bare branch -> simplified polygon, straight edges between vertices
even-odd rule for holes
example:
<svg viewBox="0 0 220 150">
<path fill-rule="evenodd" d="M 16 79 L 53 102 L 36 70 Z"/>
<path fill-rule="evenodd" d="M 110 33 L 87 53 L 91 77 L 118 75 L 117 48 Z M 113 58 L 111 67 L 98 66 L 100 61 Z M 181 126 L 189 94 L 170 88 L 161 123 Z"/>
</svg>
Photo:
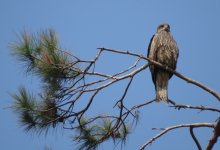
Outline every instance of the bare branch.
<svg viewBox="0 0 220 150">
<path fill-rule="evenodd" d="M 214 128 L 215 126 L 215 124 L 211 123 L 195 123 L 193 124 L 182 124 L 173 126 L 166 128 L 160 133 L 155 136 L 141 146 L 140 150 L 144 150 L 146 146 L 147 146 L 160 137 L 166 133 L 170 131 L 178 128 L 191 127 L 197 128 L 200 127 L 205 127 Z"/>
<path fill-rule="evenodd" d="M 188 82 L 189 83 L 193 84 L 199 87 L 208 92 L 218 99 L 220 102 L 220 94 L 219 94 L 213 90 L 206 86 L 202 84 L 201 83 L 194 80 L 181 74 L 178 72 L 160 63 L 145 57 L 142 55 L 138 55 L 140 54 L 133 53 L 129 51 L 124 51 L 116 50 L 108 48 L 97 48 L 103 51 L 108 51 L 116 53 L 125 54 L 138 57 L 142 59 L 148 60 L 151 64 L 156 65 L 159 67 L 160 67 L 167 70 L 167 71 L 171 72 L 177 76 L 178 77 Z"/>
<path fill-rule="evenodd" d="M 177 105 L 171 106 L 169 107 L 174 107 L 176 109 L 180 110 L 181 108 L 184 109 L 197 109 L 202 111 L 207 110 L 220 113 L 220 110 L 215 108 L 203 106 L 197 106 L 185 105 L 179 104 Z"/>
<path fill-rule="evenodd" d="M 130 73 L 120 77 L 118 77 L 111 81 L 107 83 L 96 88 L 90 89 L 85 90 L 85 92 L 89 92 L 99 90 L 109 86 L 116 82 L 118 82 L 118 81 L 133 77 L 134 76 L 148 67 L 148 64 L 146 64 L 144 65 Z"/>
<path fill-rule="evenodd" d="M 132 110 L 145 106 L 150 104 L 156 100 L 154 99 L 150 101 L 148 101 L 146 102 L 132 107 L 131 110 Z"/>
<path fill-rule="evenodd" d="M 124 92 L 123 93 L 122 97 L 116 102 L 115 106 L 118 105 L 119 105 L 120 111 L 119 118 L 115 126 L 117 128 L 118 128 L 122 125 L 120 124 L 124 124 L 124 120 L 122 119 L 123 111 L 124 107 L 125 109 L 124 102 L 123 101 L 125 97 L 132 82 L 133 78 L 134 77 L 131 77 L 126 87 Z"/>
<path fill-rule="evenodd" d="M 193 129 L 195 128 L 191 126 L 188 128 L 190 129 L 190 133 L 192 137 L 198 148 L 198 150 L 202 150 L 201 146 L 199 142 L 194 134 Z"/>
<path fill-rule="evenodd" d="M 217 141 L 219 136 L 220 136 L 220 118 L 218 118 L 218 120 L 217 125 L 216 123 L 214 127 L 214 131 L 213 135 L 209 141 L 208 146 L 207 144 L 206 150 L 212 150 L 212 149 Z"/>
<path fill-rule="evenodd" d="M 123 54 L 137 57 L 144 59 L 146 59 L 144 56 L 139 54 L 128 51 L 125 51 L 117 50 L 109 48 L 103 48 L 105 47 L 101 48 L 96 48 L 102 51 L 109 51 L 110 52 Z"/>
<path fill-rule="evenodd" d="M 152 60 L 140 54 L 134 53 L 130 51 L 125 51 L 117 50 L 109 48 L 99 48 L 98 47 L 99 51 L 93 60 L 83 60 L 71 54 L 60 49 L 56 49 L 67 56 L 73 57 L 69 60 L 73 61 L 64 64 L 60 63 L 61 64 L 51 63 L 51 67 L 56 67 L 59 69 L 64 70 L 68 72 L 74 72 L 74 80 L 71 73 L 69 76 L 63 76 L 59 78 L 65 79 L 64 84 L 60 84 L 60 87 L 53 96 L 53 98 L 56 103 L 56 105 L 52 108 L 41 111 L 46 112 L 52 110 L 56 108 L 59 112 L 56 117 L 48 123 L 58 122 L 62 121 L 65 125 L 64 129 L 75 129 L 81 126 L 80 121 L 85 113 L 90 109 L 90 107 L 98 94 L 104 89 L 112 85 L 128 79 L 128 82 L 126 86 L 122 91 L 122 94 L 118 101 L 116 99 L 115 106 L 117 105 L 119 109 L 119 114 L 115 116 L 111 115 L 101 115 L 93 117 L 87 120 L 85 124 L 91 124 L 95 122 L 100 119 L 106 118 L 111 119 L 111 123 L 114 124 L 112 129 L 107 133 L 98 141 L 94 144 L 98 144 L 104 141 L 110 137 L 114 137 L 116 133 L 119 133 L 119 129 L 123 127 L 126 128 L 126 124 L 130 117 L 138 120 L 138 115 L 136 115 L 139 109 L 145 106 L 152 104 L 155 100 L 148 101 L 141 104 L 138 104 L 130 108 L 127 108 L 124 100 L 132 83 L 135 76 L 139 73 L 147 68 L 151 65 L 154 65 L 162 68 L 174 74 L 181 79 L 198 87 L 208 92 L 220 101 L 220 94 L 206 86 L 190 78 L 185 76 L 174 70 L 162 64 Z M 104 51 L 107 52 L 118 54 L 135 58 L 136 60 L 132 65 L 115 73 L 107 74 L 102 72 L 98 72 L 96 68 L 96 64 Z M 143 150 L 147 146 L 165 134 L 170 131 L 178 128 L 182 128 L 186 127 L 190 129 L 190 133 L 199 150 L 201 150 L 201 146 L 193 133 L 193 128 L 204 127 L 214 128 L 214 133 L 209 142 L 207 146 L 207 150 L 211 150 L 220 135 L 220 123 L 219 119 L 217 124 L 211 123 L 205 123 L 183 124 L 163 128 L 161 132 L 142 145 L 140 149 Z M 172 104 L 175 109 L 195 109 L 203 111 L 211 111 L 220 113 L 220 110 L 215 108 L 200 106 L 180 105 L 176 105 L 174 101 L 168 100 Z M 81 100 L 84 95 L 89 96 L 85 104 L 81 107 Z M 39 57 L 40 58 L 35 58 L 43 64 L 47 63 Z M 83 66 L 83 68 L 77 69 L 77 66 Z M 144 64 L 140 65 L 139 62 L 144 61 Z M 77 107 L 79 103 L 79 107 Z"/>
</svg>

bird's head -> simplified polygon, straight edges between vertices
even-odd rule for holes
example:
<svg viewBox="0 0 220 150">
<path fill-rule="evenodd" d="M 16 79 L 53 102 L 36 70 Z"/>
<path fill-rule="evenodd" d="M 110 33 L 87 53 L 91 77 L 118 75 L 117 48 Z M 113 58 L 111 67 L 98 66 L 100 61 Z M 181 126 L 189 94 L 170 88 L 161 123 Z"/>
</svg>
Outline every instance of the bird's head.
<svg viewBox="0 0 220 150">
<path fill-rule="evenodd" d="M 158 33 L 162 31 L 170 32 L 170 25 L 166 23 L 163 23 L 159 25 L 157 29 L 157 31 Z"/>
</svg>

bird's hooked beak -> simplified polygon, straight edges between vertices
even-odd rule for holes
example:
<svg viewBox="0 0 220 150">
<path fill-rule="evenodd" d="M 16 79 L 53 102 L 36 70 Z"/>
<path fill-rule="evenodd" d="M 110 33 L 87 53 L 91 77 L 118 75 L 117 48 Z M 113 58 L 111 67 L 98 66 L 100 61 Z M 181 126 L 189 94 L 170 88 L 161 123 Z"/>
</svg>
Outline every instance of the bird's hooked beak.
<svg viewBox="0 0 220 150">
<path fill-rule="evenodd" d="M 169 25 L 166 25 L 165 27 L 165 31 L 170 32 L 170 29 Z"/>
</svg>

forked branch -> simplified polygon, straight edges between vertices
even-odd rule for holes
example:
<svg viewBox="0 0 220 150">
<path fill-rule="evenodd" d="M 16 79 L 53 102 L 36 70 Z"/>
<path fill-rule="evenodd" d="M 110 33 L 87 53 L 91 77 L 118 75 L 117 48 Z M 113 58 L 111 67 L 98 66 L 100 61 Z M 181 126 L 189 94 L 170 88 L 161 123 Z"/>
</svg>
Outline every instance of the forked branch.
<svg viewBox="0 0 220 150">
<path fill-rule="evenodd" d="M 220 136 L 220 119 L 219 117 L 217 124 L 215 124 L 213 134 L 209 141 L 208 146 L 207 144 L 206 150 L 212 150 L 213 147 L 217 141 L 219 136 Z"/>
<path fill-rule="evenodd" d="M 145 143 L 140 147 L 140 150 L 144 150 L 146 146 L 150 145 L 151 144 L 156 140 L 159 138 L 163 135 L 172 130 L 179 128 L 193 127 L 194 128 L 205 127 L 214 128 L 215 126 L 215 124 L 213 123 L 195 123 L 193 124 L 182 124 L 173 126 L 163 129 L 163 131 L 158 134 Z"/>
<path fill-rule="evenodd" d="M 198 150 L 202 150 L 201 146 L 195 135 L 193 129 L 195 128 L 191 126 L 192 127 L 189 127 L 190 132 L 191 136 L 196 144 L 198 149 Z"/>
<path fill-rule="evenodd" d="M 171 72 L 177 76 L 178 77 L 184 80 L 189 83 L 193 84 L 199 87 L 208 92 L 218 99 L 219 102 L 220 100 L 220 94 L 219 94 L 213 90 L 199 82 L 192 79 L 183 75 L 180 73 L 160 63 L 143 56 L 144 55 L 139 55 L 139 54 L 128 51 L 122 51 L 109 48 L 97 48 L 100 49 L 102 51 L 108 51 L 116 53 L 125 54 L 141 58 L 142 59 L 148 60 L 150 63 L 151 64 L 152 64 L 167 70 L 167 71 Z"/>
<path fill-rule="evenodd" d="M 55 87 L 52 90 L 45 94 L 46 99 L 50 98 L 54 105 L 48 109 L 43 109 L 44 114 L 47 114 L 44 112 L 53 112 L 50 110 L 56 110 L 49 118 L 45 124 L 57 123 L 62 122 L 65 129 L 77 129 L 82 128 L 84 132 L 88 132 L 93 129 L 88 126 L 99 120 L 107 119 L 104 122 L 107 130 L 101 132 L 101 135 L 96 125 L 94 126 L 99 132 L 93 136 L 100 137 L 92 143 L 87 147 L 91 148 L 111 137 L 114 139 L 120 138 L 124 140 L 128 132 L 127 131 L 126 124 L 130 118 L 138 118 L 136 112 L 142 107 L 152 104 L 155 100 L 148 101 L 141 104 L 137 104 L 130 108 L 127 108 L 126 103 L 126 97 L 129 89 L 136 75 L 147 68 L 151 65 L 155 65 L 175 74 L 179 78 L 200 88 L 210 93 L 220 102 L 220 95 L 215 91 L 204 85 L 169 68 L 168 67 L 150 59 L 143 55 L 131 52 L 132 51 L 124 51 L 107 48 L 98 48 L 99 50 L 94 59 L 90 60 L 83 60 L 69 53 L 57 48 L 57 42 L 53 45 L 53 49 L 51 50 L 50 36 L 46 37 L 53 34 L 43 34 L 46 41 L 42 41 L 36 48 L 36 43 L 32 42 L 26 34 L 24 37 L 24 42 L 17 46 L 17 54 L 25 61 L 29 61 L 28 71 L 34 71 L 38 73 L 38 75 L 45 76 L 45 80 L 48 84 L 47 88 Z M 114 103 L 118 111 L 117 115 L 99 115 L 88 119 L 84 119 L 84 114 L 86 114 L 99 93 L 108 87 L 120 82 L 122 81 L 128 81 L 126 86 L 122 91 L 121 97 Z M 96 65 L 103 52 L 107 52 L 124 55 L 129 57 L 133 57 L 137 60 L 132 65 L 115 73 L 109 74 L 97 71 Z M 201 147 L 193 132 L 193 128 L 205 127 L 214 128 L 214 133 L 207 146 L 207 150 L 211 150 L 220 134 L 220 124 L 219 120 L 217 124 L 211 123 L 204 123 L 184 124 L 168 127 L 141 146 L 141 150 L 163 135 L 172 130 L 179 128 L 190 128 L 190 133 L 198 148 L 201 149 Z M 172 107 L 179 109 L 185 108 L 190 109 L 207 110 L 220 113 L 220 110 L 213 108 L 201 106 L 177 105 L 173 105 Z M 88 96 L 85 103 L 81 101 L 85 95 Z M 85 137 L 81 137 L 82 131 L 77 139 L 85 139 Z M 45 42 L 48 47 L 47 54 L 46 52 Z M 37 111 L 33 111 L 34 109 L 31 112 L 30 116 Z M 28 47 L 33 47 L 30 49 L 25 49 Z M 78 68 L 78 66 L 83 66 L 83 68 Z M 110 100 L 118 99 L 114 97 Z M 140 65 L 141 60 L 144 64 Z M 21 45 L 30 45 L 25 47 Z M 32 40 L 36 42 L 40 40 Z M 53 80 L 51 80 L 51 76 L 53 76 Z M 55 81 L 58 84 L 54 84 Z"/>
</svg>

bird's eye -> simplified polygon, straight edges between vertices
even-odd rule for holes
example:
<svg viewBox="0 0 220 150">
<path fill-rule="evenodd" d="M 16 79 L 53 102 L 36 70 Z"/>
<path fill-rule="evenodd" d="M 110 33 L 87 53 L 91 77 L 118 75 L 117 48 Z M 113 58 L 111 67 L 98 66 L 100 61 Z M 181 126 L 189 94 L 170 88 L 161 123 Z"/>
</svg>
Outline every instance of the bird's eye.
<svg viewBox="0 0 220 150">
<path fill-rule="evenodd" d="M 163 28 L 164 26 L 165 25 L 160 25 L 159 28 Z"/>
</svg>

